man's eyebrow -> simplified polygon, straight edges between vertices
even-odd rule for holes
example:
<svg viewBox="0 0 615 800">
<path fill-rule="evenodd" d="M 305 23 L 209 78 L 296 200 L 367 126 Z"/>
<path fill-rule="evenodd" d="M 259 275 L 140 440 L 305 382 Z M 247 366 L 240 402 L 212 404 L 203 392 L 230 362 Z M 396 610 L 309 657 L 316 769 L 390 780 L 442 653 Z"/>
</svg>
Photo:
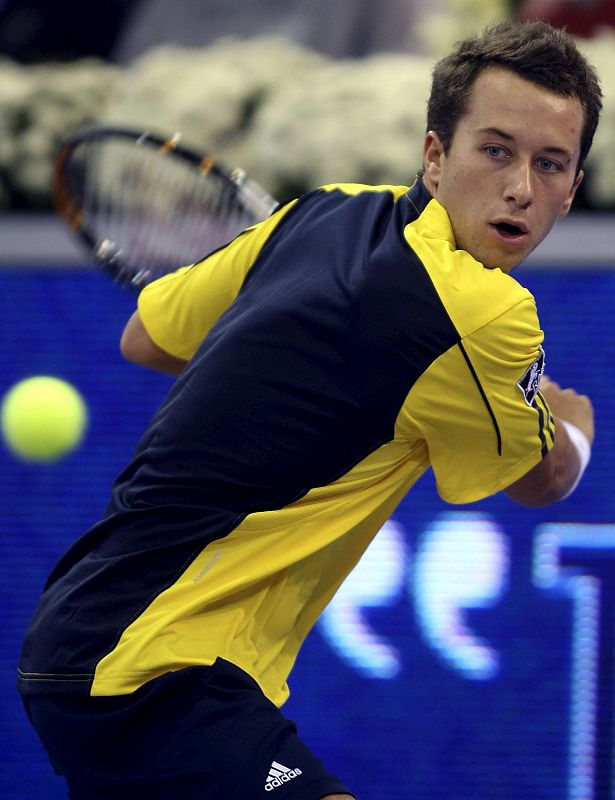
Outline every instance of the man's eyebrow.
<svg viewBox="0 0 615 800">
<path fill-rule="evenodd" d="M 496 127 L 486 127 L 478 130 L 478 133 L 484 133 L 492 135 L 508 140 L 514 140 L 514 136 Z"/>
<path fill-rule="evenodd" d="M 543 152 L 558 156 L 565 159 L 570 162 L 573 160 L 574 156 L 568 149 L 554 145 L 552 146 L 546 146 L 541 149 Z M 480 134 L 489 134 L 508 141 L 514 141 L 515 137 L 511 134 L 494 126 L 479 129 L 477 132 Z"/>
</svg>

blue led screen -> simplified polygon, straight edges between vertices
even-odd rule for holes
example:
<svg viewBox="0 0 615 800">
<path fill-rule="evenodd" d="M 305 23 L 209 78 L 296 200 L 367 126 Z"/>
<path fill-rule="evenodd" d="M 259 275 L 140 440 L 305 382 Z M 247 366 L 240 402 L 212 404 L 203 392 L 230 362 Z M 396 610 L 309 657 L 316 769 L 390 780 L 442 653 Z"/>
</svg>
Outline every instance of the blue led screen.
<svg viewBox="0 0 615 800">
<path fill-rule="evenodd" d="M 585 481 L 572 498 L 548 509 L 523 509 L 499 496 L 471 506 L 448 506 L 438 499 L 430 474 L 423 478 L 387 523 L 310 635 L 293 673 L 286 713 L 297 722 L 301 735 L 362 800 L 519 800 L 604 800 L 615 796 L 612 768 L 614 714 L 615 501 L 610 487 L 615 465 L 614 341 L 615 271 L 521 271 L 518 278 L 535 293 L 546 338 L 547 373 L 554 379 L 590 394 L 596 407 L 597 441 Z M 134 307 L 134 298 L 91 269 L 57 270 L 20 267 L 0 270 L 0 330 L 2 345 L 0 394 L 28 374 L 52 374 L 75 383 L 88 402 L 91 423 L 83 447 L 53 466 L 25 465 L 0 446 L 1 535 L 0 582 L 0 795 L 7 800 L 35 797 L 53 800 L 67 796 L 62 781 L 55 777 L 25 717 L 14 687 L 20 641 L 46 576 L 64 549 L 101 515 L 110 485 L 172 380 L 123 362 L 118 351 L 119 332 Z"/>
</svg>

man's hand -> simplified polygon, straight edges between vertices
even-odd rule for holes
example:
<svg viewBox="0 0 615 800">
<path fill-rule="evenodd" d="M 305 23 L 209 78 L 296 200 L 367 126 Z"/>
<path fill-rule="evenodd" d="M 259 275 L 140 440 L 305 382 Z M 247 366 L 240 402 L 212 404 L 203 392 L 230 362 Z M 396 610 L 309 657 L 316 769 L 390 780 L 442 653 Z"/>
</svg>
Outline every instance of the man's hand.
<svg viewBox="0 0 615 800">
<path fill-rule="evenodd" d="M 588 396 L 579 394 L 572 388 L 561 389 L 560 385 L 543 375 L 540 384 L 540 391 L 544 396 L 554 416 L 571 423 L 581 430 L 591 445 L 594 439 L 594 418 L 592 402 Z"/>
<path fill-rule="evenodd" d="M 548 404 L 555 419 L 556 432 L 554 446 L 541 462 L 520 479 L 506 489 L 505 493 L 514 501 L 524 506 L 546 506 L 565 498 L 575 488 L 584 468 L 583 459 L 563 421 L 575 426 L 578 430 L 576 435 L 581 437 L 585 436 L 590 446 L 594 439 L 594 419 L 592 401 L 585 395 L 581 395 L 571 388 L 563 389 L 544 375 L 540 383 L 540 390 Z"/>
</svg>

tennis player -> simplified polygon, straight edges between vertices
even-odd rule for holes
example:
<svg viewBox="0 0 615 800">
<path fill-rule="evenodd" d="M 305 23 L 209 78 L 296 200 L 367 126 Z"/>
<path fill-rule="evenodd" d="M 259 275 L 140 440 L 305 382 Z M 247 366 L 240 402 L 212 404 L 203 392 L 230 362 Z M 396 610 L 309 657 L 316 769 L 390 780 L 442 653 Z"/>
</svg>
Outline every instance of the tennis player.
<svg viewBox="0 0 615 800">
<path fill-rule="evenodd" d="M 520 504 L 545 505 L 567 498 L 582 477 L 594 436 L 590 398 L 545 380 L 543 338 L 533 296 L 509 274 L 570 210 L 601 110 L 601 93 L 595 72 L 566 34 L 541 23 L 509 22 L 462 43 L 435 67 L 421 172 L 412 186 L 328 185 L 288 203 L 209 258 L 153 283 L 142 292 L 120 343 L 126 358 L 179 376 L 141 439 L 132 460 L 116 480 L 105 516 L 61 558 L 47 582 L 24 643 L 18 682 L 27 710 L 57 772 L 66 778 L 72 800 L 170 800 L 347 799 L 354 795 L 301 741 L 294 726 L 279 710 L 289 694 L 287 680 L 306 634 L 371 541 L 419 476 L 431 467 L 444 501 L 467 504 L 501 491 Z"/>
</svg>

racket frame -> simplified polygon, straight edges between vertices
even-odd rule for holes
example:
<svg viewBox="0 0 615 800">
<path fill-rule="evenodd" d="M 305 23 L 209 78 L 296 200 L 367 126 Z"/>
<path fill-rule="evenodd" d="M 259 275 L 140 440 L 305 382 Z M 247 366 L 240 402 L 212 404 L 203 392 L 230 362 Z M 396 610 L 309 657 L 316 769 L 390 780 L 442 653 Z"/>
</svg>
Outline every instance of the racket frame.
<svg viewBox="0 0 615 800">
<path fill-rule="evenodd" d="M 122 264 L 122 250 L 116 246 L 112 239 L 100 236 L 90 228 L 87 213 L 79 201 L 80 194 L 75 177 L 72 173 L 72 156 L 82 144 L 115 139 L 156 150 L 162 156 L 171 156 L 182 160 L 203 175 L 213 174 L 244 199 L 248 201 L 246 208 L 252 207 L 255 214 L 255 222 L 266 217 L 278 206 L 278 202 L 247 175 L 243 169 L 230 166 L 207 151 L 199 151 L 182 143 L 182 136 L 178 131 L 168 137 L 149 131 L 140 131 L 132 128 L 103 125 L 92 125 L 81 129 L 65 140 L 56 158 L 53 176 L 53 200 L 56 211 L 101 266 L 113 275 L 116 281 L 137 291 L 141 290 L 153 277 L 146 268 L 137 272 Z M 210 253 L 204 252 L 203 258 Z"/>
</svg>

